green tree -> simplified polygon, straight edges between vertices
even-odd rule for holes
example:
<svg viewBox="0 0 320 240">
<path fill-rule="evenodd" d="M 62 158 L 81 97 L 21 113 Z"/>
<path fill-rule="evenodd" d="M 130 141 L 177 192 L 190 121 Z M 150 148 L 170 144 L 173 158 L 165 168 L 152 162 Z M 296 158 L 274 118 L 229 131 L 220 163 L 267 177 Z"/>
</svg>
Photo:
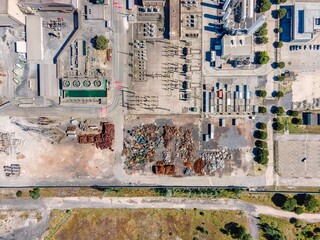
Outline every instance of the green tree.
<svg viewBox="0 0 320 240">
<path fill-rule="evenodd" d="M 284 93 L 282 91 L 278 91 L 276 94 L 276 97 L 280 98 L 284 96 Z"/>
<path fill-rule="evenodd" d="M 280 106 L 281 107 L 277 107 L 275 113 L 279 116 L 283 115 L 285 112 L 284 108 Z"/>
<path fill-rule="evenodd" d="M 304 211 L 302 207 L 297 207 L 294 209 L 295 213 L 299 215 L 303 213 L 303 211 Z"/>
<path fill-rule="evenodd" d="M 261 0 L 260 5 L 258 8 L 259 10 L 259 12 L 265 12 L 271 9 L 272 3 L 271 4 L 270 0 Z"/>
<path fill-rule="evenodd" d="M 267 127 L 266 123 L 260 122 L 257 124 L 258 129 L 259 129 L 263 130 L 267 128 Z"/>
<path fill-rule="evenodd" d="M 284 81 L 285 80 L 285 76 L 281 75 L 279 75 L 278 78 L 279 81 Z"/>
<path fill-rule="evenodd" d="M 300 114 L 299 113 L 298 111 L 291 111 L 291 116 L 296 117 Z"/>
<path fill-rule="evenodd" d="M 278 62 L 277 65 L 278 68 L 283 69 L 285 67 L 285 63 L 283 62 Z"/>
<path fill-rule="evenodd" d="M 264 36 L 259 38 L 259 42 L 260 44 L 264 44 L 268 43 L 268 38 Z"/>
<path fill-rule="evenodd" d="M 260 97 L 265 98 L 267 94 L 268 93 L 264 90 L 258 90 L 257 95 Z"/>
<path fill-rule="evenodd" d="M 286 16 L 287 12 L 288 11 L 284 8 L 281 8 L 277 10 L 277 15 L 276 13 L 277 18 L 281 18 L 280 19 Z"/>
<path fill-rule="evenodd" d="M 258 111 L 260 113 L 265 114 L 267 111 L 266 107 L 262 106 L 259 106 Z"/>
<path fill-rule="evenodd" d="M 109 40 L 103 35 L 98 36 L 96 37 L 95 48 L 98 50 L 106 50 L 108 48 L 108 44 Z"/>
<path fill-rule="evenodd" d="M 21 197 L 22 195 L 22 191 L 20 190 L 19 189 L 16 193 L 16 194 L 17 197 Z"/>
<path fill-rule="evenodd" d="M 288 2 L 286 1 L 288 0 L 277 0 L 278 5 L 279 4 Z"/>
<path fill-rule="evenodd" d="M 284 240 L 286 239 L 282 232 L 276 228 L 265 223 L 263 224 L 261 224 L 260 227 L 261 228 L 263 232 L 263 237 L 264 235 L 265 239 L 280 240 Z"/>
<path fill-rule="evenodd" d="M 268 135 L 266 132 L 262 131 L 255 131 L 254 136 L 255 138 L 263 140 L 267 139 Z"/>
<path fill-rule="evenodd" d="M 287 198 L 284 204 L 283 209 L 287 211 L 294 211 L 297 205 L 297 200 L 293 198 Z"/>
<path fill-rule="evenodd" d="M 261 148 L 267 148 L 267 142 L 259 140 L 256 140 L 255 145 L 256 147 Z"/>
<path fill-rule="evenodd" d="M 280 131 L 284 130 L 284 124 L 283 124 L 279 122 L 275 122 L 273 125 L 273 129 L 276 131 Z"/>
<path fill-rule="evenodd" d="M 317 200 L 313 195 L 307 194 L 304 200 L 304 205 L 307 211 L 313 211 L 317 209 L 318 207 L 318 202 Z"/>
<path fill-rule="evenodd" d="M 282 41 L 278 41 L 277 43 L 276 41 L 276 48 L 280 48 L 283 47 L 283 42 Z"/>
<path fill-rule="evenodd" d="M 267 64 L 269 62 L 270 58 L 268 55 L 269 54 L 265 51 L 261 51 L 259 54 L 259 63 L 262 64 Z"/>
<path fill-rule="evenodd" d="M 258 36 L 263 37 L 261 36 L 266 36 L 268 33 L 268 29 L 266 28 L 261 27 L 258 31 L 257 34 Z"/>
<path fill-rule="evenodd" d="M 31 198 L 35 200 L 39 198 L 40 198 L 40 189 L 38 188 L 33 188 L 33 190 L 29 190 L 29 194 Z"/>
</svg>

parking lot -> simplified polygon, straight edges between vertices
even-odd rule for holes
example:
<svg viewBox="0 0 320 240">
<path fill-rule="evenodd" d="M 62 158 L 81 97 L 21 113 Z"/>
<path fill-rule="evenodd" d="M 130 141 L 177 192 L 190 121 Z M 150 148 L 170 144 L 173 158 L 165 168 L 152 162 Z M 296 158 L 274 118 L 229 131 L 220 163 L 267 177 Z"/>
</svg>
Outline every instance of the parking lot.
<svg viewBox="0 0 320 240">
<path fill-rule="evenodd" d="M 278 173 L 281 177 L 302 178 L 318 178 L 320 169 L 319 159 L 320 155 L 320 135 L 278 135 L 275 142 L 276 154 L 276 169 Z"/>
</svg>

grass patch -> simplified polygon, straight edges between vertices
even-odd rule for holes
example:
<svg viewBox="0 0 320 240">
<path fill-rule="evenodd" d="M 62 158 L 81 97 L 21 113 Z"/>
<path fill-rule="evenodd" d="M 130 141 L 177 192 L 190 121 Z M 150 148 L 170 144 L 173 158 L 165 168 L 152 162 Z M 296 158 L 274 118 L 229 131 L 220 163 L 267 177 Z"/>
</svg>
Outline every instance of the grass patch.
<svg viewBox="0 0 320 240">
<path fill-rule="evenodd" d="M 302 134 L 306 133 L 315 134 L 320 133 L 320 126 L 302 125 L 293 124 L 291 121 L 292 119 L 292 117 L 288 116 L 281 116 L 283 117 L 278 117 L 278 121 L 283 124 L 285 125 L 285 129 L 288 129 L 290 134 Z M 301 118 L 301 116 L 297 116 L 300 118 Z"/>
<path fill-rule="evenodd" d="M 277 218 L 269 216 L 264 215 L 260 215 L 260 224 L 268 224 L 268 225 L 277 229 L 287 238 L 285 239 L 315 239 L 315 236 L 320 236 L 318 230 L 320 230 L 320 223 L 307 223 L 303 221 L 298 221 L 299 224 L 296 224 L 293 220 L 293 219 L 290 220 L 281 218 Z M 267 239 L 264 235 L 263 231 L 259 228 L 259 239 Z"/>
<path fill-rule="evenodd" d="M 187 210 L 183 209 L 179 210 L 173 209 L 132 209 L 74 209 L 71 217 L 66 223 L 62 225 L 58 232 L 55 234 L 54 239 L 150 239 L 192 239 L 195 237 L 199 239 L 231 239 L 231 237 L 224 235 L 221 231 L 225 224 L 232 221 L 238 223 L 247 228 L 247 220 L 245 215 L 240 211 L 221 211 Z M 60 217 L 63 212 L 54 210 L 51 214 L 51 217 L 56 219 Z M 50 221 L 50 226 L 54 226 L 57 224 Z M 58 213 L 58 217 L 54 216 Z"/>
</svg>

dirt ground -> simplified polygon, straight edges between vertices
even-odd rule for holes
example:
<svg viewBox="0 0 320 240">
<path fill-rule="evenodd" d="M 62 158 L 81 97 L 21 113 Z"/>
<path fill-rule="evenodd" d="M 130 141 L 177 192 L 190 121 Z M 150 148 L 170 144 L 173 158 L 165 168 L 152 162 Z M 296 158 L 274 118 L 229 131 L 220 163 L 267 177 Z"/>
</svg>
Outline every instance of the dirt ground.
<svg viewBox="0 0 320 240">
<path fill-rule="evenodd" d="M 220 230 L 227 223 L 233 221 L 247 227 L 247 220 L 244 214 L 238 211 L 210 211 L 188 210 L 148 209 L 135 210 L 115 209 L 75 209 L 71 217 L 60 229 L 56 234 L 53 239 L 57 240 L 64 239 L 113 239 L 117 240 L 128 239 L 191 239 L 196 236 L 199 239 L 229 239 L 229 237 L 223 234 Z M 196 229 L 203 228 L 204 232 Z"/>
<path fill-rule="evenodd" d="M 292 87 L 293 99 L 292 97 L 293 105 L 294 107 L 298 109 L 306 108 L 315 109 L 319 109 L 320 107 L 319 98 L 320 100 L 320 82 L 318 81 L 319 71 L 314 71 L 316 72 L 302 72 L 298 74 L 297 80 L 293 82 Z"/>
<path fill-rule="evenodd" d="M 0 132 L 14 132 L 16 139 L 21 140 L 21 144 L 14 149 L 7 155 L 4 153 L 0 152 L 0 161 L 1 165 L 20 164 L 21 168 L 21 173 L 19 178 L 28 179 L 47 179 L 56 180 L 67 179 L 90 178 L 98 179 L 108 176 L 110 169 L 109 165 L 110 161 L 114 159 L 113 152 L 106 150 L 100 150 L 89 144 L 78 144 L 76 138 L 71 138 L 65 137 L 58 143 L 54 141 L 52 136 L 47 135 L 30 131 L 25 131 L 19 126 L 11 122 L 18 121 L 28 126 L 36 126 L 28 123 L 23 119 L 15 119 L 6 117 L 2 117 L 0 123 Z M 2 173 L 0 179 L 8 178 Z M 16 176 L 10 176 L 11 179 Z"/>
</svg>

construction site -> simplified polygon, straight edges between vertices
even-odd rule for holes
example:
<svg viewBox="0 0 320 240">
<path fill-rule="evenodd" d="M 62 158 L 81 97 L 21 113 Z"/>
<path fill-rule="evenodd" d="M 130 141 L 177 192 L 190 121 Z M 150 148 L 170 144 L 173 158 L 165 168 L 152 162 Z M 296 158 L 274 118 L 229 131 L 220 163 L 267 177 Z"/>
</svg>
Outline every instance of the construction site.
<svg viewBox="0 0 320 240">
<path fill-rule="evenodd" d="M 45 180 L 50 178 L 54 180 L 96 179 L 103 178 L 111 174 L 112 169 L 109 167 L 114 158 L 113 148 L 114 142 L 114 124 L 107 122 L 102 122 L 98 119 L 65 119 L 41 117 L 39 118 L 16 118 L 2 117 L 0 127 L 0 151 L 1 161 L 4 171 L 0 176 L 0 180 L 4 178 L 17 178 L 21 180 Z"/>
<path fill-rule="evenodd" d="M 230 118 L 224 119 L 225 124 L 221 125 L 221 119 L 217 118 L 213 118 L 209 121 L 200 119 L 193 117 L 184 118 L 180 116 L 168 119 L 164 118 L 139 117 L 134 121 L 132 116 L 130 119 L 130 124 L 126 129 L 123 154 L 126 158 L 124 168 L 128 174 L 138 173 L 144 175 L 156 174 L 157 175 L 170 175 L 175 177 L 182 176 L 225 176 L 244 175 L 251 174 L 253 169 L 252 156 L 252 150 L 253 142 L 251 134 L 252 131 L 245 131 L 246 128 L 253 129 L 254 125 L 243 118 L 239 118 L 235 121 Z M 135 121 L 138 125 L 133 125 Z"/>
</svg>

